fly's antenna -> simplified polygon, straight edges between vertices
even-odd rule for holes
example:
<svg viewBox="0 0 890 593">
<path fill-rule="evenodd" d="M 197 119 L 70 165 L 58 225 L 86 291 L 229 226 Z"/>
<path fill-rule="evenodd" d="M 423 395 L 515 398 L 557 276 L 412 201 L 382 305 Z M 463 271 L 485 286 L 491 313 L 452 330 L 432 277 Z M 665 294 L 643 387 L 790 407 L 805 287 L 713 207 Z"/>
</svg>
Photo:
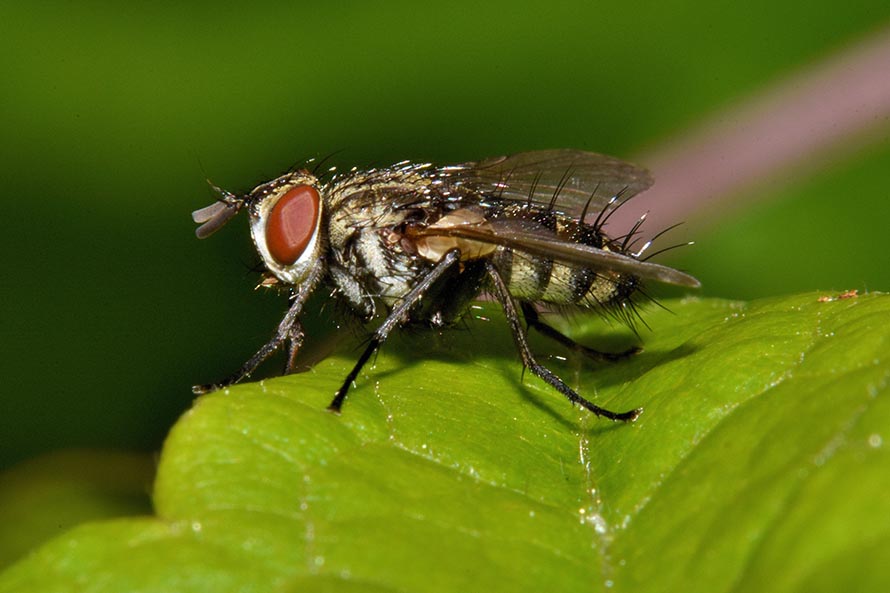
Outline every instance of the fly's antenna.
<svg viewBox="0 0 890 593">
<path fill-rule="evenodd" d="M 216 201 L 210 205 L 192 212 L 193 221 L 200 225 L 196 230 L 196 235 L 200 240 L 208 237 L 217 231 L 239 212 L 244 205 L 244 200 L 236 195 L 217 186 L 208 179 L 208 183 L 217 196 Z"/>
</svg>

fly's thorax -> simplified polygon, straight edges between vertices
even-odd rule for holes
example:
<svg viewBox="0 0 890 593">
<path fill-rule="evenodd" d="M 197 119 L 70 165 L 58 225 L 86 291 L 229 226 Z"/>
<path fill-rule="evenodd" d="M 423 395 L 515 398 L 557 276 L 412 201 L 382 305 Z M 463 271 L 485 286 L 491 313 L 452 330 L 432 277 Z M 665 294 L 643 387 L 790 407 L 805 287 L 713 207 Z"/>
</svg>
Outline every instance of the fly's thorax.
<svg viewBox="0 0 890 593">
<path fill-rule="evenodd" d="M 422 201 L 428 180 L 416 174 L 391 176 L 370 175 L 351 177 L 341 184 L 334 183 L 330 191 L 329 212 L 326 223 L 331 265 L 330 276 L 340 295 L 364 318 L 376 315 L 378 301 L 390 307 L 411 290 L 429 264 L 418 258 L 413 247 L 404 240 L 400 231 L 420 213 L 425 213 Z M 411 205 L 420 200 L 415 208 Z"/>
<path fill-rule="evenodd" d="M 268 270 L 282 283 L 296 285 L 303 281 L 316 266 L 321 265 L 325 248 L 325 236 L 322 222 L 325 214 L 321 189 L 316 178 L 307 172 L 298 170 L 256 187 L 248 196 L 251 234 L 256 248 Z"/>
<path fill-rule="evenodd" d="M 376 229 L 381 231 L 398 226 L 409 216 L 410 209 L 406 207 L 406 203 L 421 199 L 428 191 L 430 180 L 418 169 L 372 171 L 364 173 L 354 173 L 331 183 L 326 193 L 326 202 L 329 209 L 327 225 L 331 248 L 334 252 L 344 254 L 358 233 L 366 229 Z"/>
</svg>

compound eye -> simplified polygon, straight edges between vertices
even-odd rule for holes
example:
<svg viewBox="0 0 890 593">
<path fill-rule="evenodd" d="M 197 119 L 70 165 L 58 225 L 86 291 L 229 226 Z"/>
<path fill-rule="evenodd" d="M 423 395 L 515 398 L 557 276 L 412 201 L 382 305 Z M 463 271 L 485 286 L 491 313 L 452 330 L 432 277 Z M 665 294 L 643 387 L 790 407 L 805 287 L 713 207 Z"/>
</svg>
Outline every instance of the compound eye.
<svg viewBox="0 0 890 593">
<path fill-rule="evenodd" d="M 268 214 L 265 231 L 267 248 L 273 259 L 282 266 L 289 266 L 296 262 L 302 254 L 316 231 L 320 209 L 320 197 L 316 189 L 306 184 L 288 190 L 277 202 Z"/>
</svg>

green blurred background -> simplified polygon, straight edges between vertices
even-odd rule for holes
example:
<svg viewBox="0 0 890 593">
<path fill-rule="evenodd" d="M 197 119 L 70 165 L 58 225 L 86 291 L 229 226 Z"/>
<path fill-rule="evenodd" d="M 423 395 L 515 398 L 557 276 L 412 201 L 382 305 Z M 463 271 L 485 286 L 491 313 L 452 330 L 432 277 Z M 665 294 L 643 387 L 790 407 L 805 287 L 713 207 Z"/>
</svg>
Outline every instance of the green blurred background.
<svg viewBox="0 0 890 593">
<path fill-rule="evenodd" d="M 890 23 L 890 3 L 883 0 L 839 4 L 832 1 L 668 2 L 634 5 L 624 2 L 299 3 L 261 0 L 243 8 L 210 2 L 137 4 L 102 2 L 0 3 L 0 131 L 0 174 L 5 208 L 0 220 L 5 268 L 2 291 L 2 360 L 5 382 L 0 400 L 0 467 L 53 449 L 82 446 L 153 451 L 192 400 L 189 386 L 227 374 L 268 337 L 284 307 L 284 299 L 254 290 L 253 254 L 243 219 L 204 243 L 195 239 L 189 213 L 213 200 L 204 179 L 241 192 L 306 158 L 334 153 L 337 165 L 387 164 L 404 159 L 452 162 L 539 148 L 574 147 L 630 157 L 682 133 L 701 119 Z M 697 246 L 661 259 L 692 271 L 704 282 L 704 296 L 747 298 L 819 288 L 888 290 L 889 142 L 886 127 L 876 140 L 833 164 L 760 193 L 756 205 L 726 218 L 693 219 L 676 237 L 696 240 Z"/>
</svg>

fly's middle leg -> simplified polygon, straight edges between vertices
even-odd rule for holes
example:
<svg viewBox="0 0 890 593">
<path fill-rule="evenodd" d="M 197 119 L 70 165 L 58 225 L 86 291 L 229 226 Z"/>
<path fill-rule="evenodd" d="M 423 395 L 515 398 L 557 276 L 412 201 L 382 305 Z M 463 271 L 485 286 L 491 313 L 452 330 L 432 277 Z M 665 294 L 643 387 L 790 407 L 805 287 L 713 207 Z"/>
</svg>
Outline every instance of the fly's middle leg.
<svg viewBox="0 0 890 593">
<path fill-rule="evenodd" d="M 349 389 L 364 366 L 373 354 L 387 338 L 394 328 L 404 323 L 412 309 L 420 300 L 431 286 L 454 266 L 459 263 L 461 255 L 459 249 L 453 249 L 445 254 L 439 261 L 400 301 L 374 333 L 362 354 L 327 408 L 334 412 L 339 413 Z"/>
<path fill-rule="evenodd" d="M 506 283 L 496 268 L 491 262 L 487 262 L 486 267 L 495 290 L 495 295 L 503 308 L 523 363 L 528 369 L 553 387 L 573 403 L 580 405 L 597 415 L 616 421 L 634 421 L 643 410 L 635 409 L 624 412 L 614 412 L 596 405 L 579 395 L 550 370 L 537 362 L 529 347 L 526 332 L 522 325 L 514 300 L 507 287 Z"/>
</svg>

